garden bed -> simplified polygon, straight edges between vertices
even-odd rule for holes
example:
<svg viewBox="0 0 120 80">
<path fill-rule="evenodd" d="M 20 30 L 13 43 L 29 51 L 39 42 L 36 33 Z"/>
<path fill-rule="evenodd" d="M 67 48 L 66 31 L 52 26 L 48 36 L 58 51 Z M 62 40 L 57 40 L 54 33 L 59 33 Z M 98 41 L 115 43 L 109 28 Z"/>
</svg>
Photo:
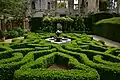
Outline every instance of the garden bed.
<svg viewBox="0 0 120 80">
<path fill-rule="evenodd" d="M 70 68 L 68 66 L 64 65 L 62 65 L 54 64 L 50 66 L 49 69 L 63 69 L 68 70 Z"/>
<path fill-rule="evenodd" d="M 16 39 L 12 40 L 12 43 L 5 43 L 1 44 L 0 49 L 0 79 L 5 80 L 119 80 L 120 78 L 120 51 L 120 47 L 106 46 L 103 41 L 97 41 L 93 40 L 93 38 L 85 34 L 69 33 L 60 35 L 69 38 L 72 40 L 71 43 L 57 45 L 49 42 L 45 41 L 45 39 L 51 36 L 55 36 L 55 34 L 53 33 L 29 33 L 24 35 L 24 39 Z M 62 65 L 57 65 L 60 64 Z"/>
</svg>

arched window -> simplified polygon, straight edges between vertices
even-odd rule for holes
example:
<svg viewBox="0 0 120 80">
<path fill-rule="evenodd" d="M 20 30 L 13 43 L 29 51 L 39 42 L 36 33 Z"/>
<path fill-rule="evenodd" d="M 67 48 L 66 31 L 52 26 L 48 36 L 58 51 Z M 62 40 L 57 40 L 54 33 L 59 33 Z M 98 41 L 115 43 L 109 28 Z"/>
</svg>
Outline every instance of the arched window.
<svg viewBox="0 0 120 80">
<path fill-rule="evenodd" d="M 32 9 L 35 9 L 35 3 L 36 2 L 32 1 Z"/>
<path fill-rule="evenodd" d="M 98 0 L 96 0 L 96 6 L 98 6 Z"/>
<path fill-rule="evenodd" d="M 86 2 L 86 7 L 88 7 L 88 2 Z"/>
<path fill-rule="evenodd" d="M 48 10 L 50 10 L 50 2 L 48 2 Z"/>
</svg>

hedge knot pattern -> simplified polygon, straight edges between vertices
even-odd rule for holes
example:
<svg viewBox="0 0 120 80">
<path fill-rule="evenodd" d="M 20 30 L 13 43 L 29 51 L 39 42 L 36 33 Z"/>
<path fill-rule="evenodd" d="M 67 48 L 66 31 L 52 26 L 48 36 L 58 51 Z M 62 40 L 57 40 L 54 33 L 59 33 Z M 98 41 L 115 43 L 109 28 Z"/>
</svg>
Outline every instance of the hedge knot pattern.
<svg viewBox="0 0 120 80">
<path fill-rule="evenodd" d="M 29 33 L 24 35 L 24 39 L 14 39 L 11 41 L 13 42 L 8 44 L 4 43 L 0 46 L 0 80 L 119 80 L 120 78 L 120 48 L 118 47 L 114 47 L 106 46 L 104 42 L 105 41 L 97 41 L 93 40 L 93 38 L 85 34 L 81 34 L 73 33 L 62 34 L 63 37 L 66 37 L 72 39 L 72 42 L 70 43 L 57 45 L 57 44 L 50 43 L 45 41 L 46 38 L 54 36 L 56 34 L 50 33 Z M 68 70 L 62 69 L 49 69 L 48 67 L 54 64 L 63 64 L 69 67 L 69 69 Z"/>
</svg>

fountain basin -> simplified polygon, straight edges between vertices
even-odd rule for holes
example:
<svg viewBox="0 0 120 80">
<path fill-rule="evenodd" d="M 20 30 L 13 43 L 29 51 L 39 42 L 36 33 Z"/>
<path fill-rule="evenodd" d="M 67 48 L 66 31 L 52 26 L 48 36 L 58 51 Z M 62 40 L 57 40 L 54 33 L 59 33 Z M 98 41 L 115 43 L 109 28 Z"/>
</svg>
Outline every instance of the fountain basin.
<svg viewBox="0 0 120 80">
<path fill-rule="evenodd" d="M 53 37 L 51 38 L 44 39 L 49 42 L 58 44 L 67 43 L 71 42 L 71 39 L 66 38 L 62 37 L 61 36 L 60 40 L 55 40 L 57 39 Z"/>
</svg>

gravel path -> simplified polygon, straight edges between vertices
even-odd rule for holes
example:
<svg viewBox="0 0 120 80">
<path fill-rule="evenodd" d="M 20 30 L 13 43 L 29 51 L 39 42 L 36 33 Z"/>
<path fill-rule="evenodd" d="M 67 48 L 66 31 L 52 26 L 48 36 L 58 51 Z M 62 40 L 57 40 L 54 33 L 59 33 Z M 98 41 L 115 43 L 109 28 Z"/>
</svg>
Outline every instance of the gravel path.
<svg viewBox="0 0 120 80">
<path fill-rule="evenodd" d="M 62 65 L 52 64 L 54 65 L 52 65 L 47 69 L 63 69 L 68 70 L 70 68 L 68 66 Z"/>
<path fill-rule="evenodd" d="M 6 39 L 5 42 L 10 43 L 12 42 L 12 39 Z M 24 37 L 18 37 L 15 39 L 24 39 Z"/>
<path fill-rule="evenodd" d="M 120 46 L 120 43 L 107 39 L 106 38 L 95 35 L 88 35 L 94 38 L 92 39 L 99 41 L 97 40 L 102 40 L 106 42 L 104 43 L 108 46 L 113 46 L 117 47 Z"/>
</svg>

